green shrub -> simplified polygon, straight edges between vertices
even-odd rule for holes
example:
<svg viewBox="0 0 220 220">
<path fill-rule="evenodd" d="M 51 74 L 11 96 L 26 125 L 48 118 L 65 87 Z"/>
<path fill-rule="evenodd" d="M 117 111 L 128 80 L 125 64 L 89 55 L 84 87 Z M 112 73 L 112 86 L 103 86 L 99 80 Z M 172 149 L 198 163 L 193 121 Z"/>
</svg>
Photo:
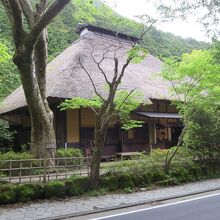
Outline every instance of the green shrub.
<svg viewBox="0 0 220 220">
<path fill-rule="evenodd" d="M 83 157 L 82 151 L 80 149 L 74 148 L 66 148 L 68 149 L 63 148 L 62 149 L 58 149 L 56 154 L 58 154 L 56 155 L 60 158 L 71 157 Z"/>
<path fill-rule="evenodd" d="M 63 149 L 65 148 L 61 149 L 58 149 L 56 155 L 57 153 L 57 157 L 61 158 L 59 161 L 59 165 L 65 165 L 63 164 L 70 165 L 81 165 L 83 161 L 83 159 L 81 157 L 83 157 L 82 151 L 80 149 L 72 148 Z M 77 158 L 71 159 L 73 157 L 78 157 L 80 158 Z M 62 161 L 62 158 L 70 158 L 70 159 L 63 159 Z"/>
<path fill-rule="evenodd" d="M 130 175 L 126 173 L 122 174 L 118 176 L 118 180 L 119 188 L 122 189 L 129 188 L 133 188 L 134 186 L 131 175 Z"/>
<path fill-rule="evenodd" d="M 104 195 L 109 191 L 105 188 L 98 188 L 100 189 L 93 190 L 88 192 L 87 195 L 90 196 L 94 196 L 92 197 L 96 196 L 100 196 Z"/>
<path fill-rule="evenodd" d="M 0 153 L 0 161 L 5 160 L 18 160 L 33 159 L 34 157 L 33 155 L 28 152 L 21 152 L 21 153 L 19 152 L 17 153 L 13 151 L 10 151 L 6 153 Z"/>
<path fill-rule="evenodd" d="M 108 175 L 103 175 L 101 178 L 101 187 L 108 189 L 111 191 L 115 191 L 117 190 L 119 186 L 119 182 L 117 177 L 114 175 L 110 175 L 106 174 Z"/>
<path fill-rule="evenodd" d="M 57 198 L 65 197 L 66 193 L 66 189 L 65 182 L 59 181 L 50 181 L 52 182 L 48 182 L 45 186 L 45 197 L 48 198 L 58 197 Z"/>
<path fill-rule="evenodd" d="M 33 183 L 28 183 L 26 184 L 22 184 L 17 186 L 17 192 L 18 200 L 24 202 L 32 200 L 37 199 L 43 198 L 44 194 L 44 188 L 41 184 Z"/>
<path fill-rule="evenodd" d="M 134 173 L 132 174 L 131 175 L 133 184 L 135 185 L 133 186 L 140 187 L 146 187 L 146 186 L 151 184 L 151 181 L 152 177 L 151 173 L 147 174 L 141 174 L 143 175 Z"/>
<path fill-rule="evenodd" d="M 155 182 L 164 180 L 166 177 L 164 170 L 161 168 L 155 168 L 152 172 L 152 182 Z"/>
<path fill-rule="evenodd" d="M 65 182 L 67 195 L 70 196 L 74 196 L 81 195 L 88 191 L 89 189 L 89 181 L 88 177 L 84 177 L 80 176 L 82 177 L 73 177 L 68 180 Z"/>
<path fill-rule="evenodd" d="M 1 185 L 0 188 L 0 204 L 4 204 L 13 203 L 17 202 L 17 198 L 16 187 L 15 185 Z"/>
<path fill-rule="evenodd" d="M 6 153 L 0 153 L 0 169 L 9 169 L 10 167 L 10 163 L 4 160 L 27 160 L 32 159 L 35 157 L 28 152 L 22 152 L 17 153 L 13 151 L 10 151 Z M 36 166 L 39 164 L 35 161 L 33 160 L 31 161 L 23 161 L 22 164 L 23 167 L 29 167 L 31 164 L 32 162 L 32 166 Z M 13 168 L 17 168 L 20 167 L 20 163 L 15 161 L 13 161 L 12 166 Z M 11 175 L 14 176 L 19 175 L 20 170 L 15 170 L 11 172 Z M 26 170 L 22 170 L 22 173 L 20 174 L 25 175 L 30 174 L 30 171 Z M 9 175 L 9 171 L 4 171 L 3 174 L 8 176 Z"/>
<path fill-rule="evenodd" d="M 124 188 L 124 192 L 127 193 L 132 193 L 134 190 L 130 187 L 126 187 L 128 188 Z"/>
</svg>

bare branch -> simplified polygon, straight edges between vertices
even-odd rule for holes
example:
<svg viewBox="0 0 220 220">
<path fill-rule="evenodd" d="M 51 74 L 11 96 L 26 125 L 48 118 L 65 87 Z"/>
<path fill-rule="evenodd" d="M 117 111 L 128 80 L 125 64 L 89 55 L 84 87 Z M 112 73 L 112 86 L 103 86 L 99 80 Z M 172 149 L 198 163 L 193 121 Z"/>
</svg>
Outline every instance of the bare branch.
<svg viewBox="0 0 220 220">
<path fill-rule="evenodd" d="M 133 90 L 132 90 L 127 94 L 125 98 L 116 110 L 117 111 L 119 111 L 125 103 L 127 100 L 135 90 L 134 88 Z"/>
<path fill-rule="evenodd" d="M 102 58 L 98 63 L 96 60 L 93 54 L 93 51 L 91 51 L 91 56 L 93 60 L 93 62 L 97 64 L 97 66 L 104 77 L 107 84 L 110 85 L 110 83 L 108 79 L 107 80 L 107 76 L 103 69 L 102 70 L 101 63 L 104 61 L 105 57 L 104 53 Z"/>
<path fill-rule="evenodd" d="M 95 92 L 98 97 L 103 101 L 105 101 L 105 100 L 98 92 L 96 88 L 96 86 L 90 74 L 84 66 L 81 61 L 81 59 L 79 56 L 79 63 L 81 67 L 87 75 L 89 78 L 91 82 Z"/>
<path fill-rule="evenodd" d="M 35 23 L 34 18 L 35 14 L 30 3 L 28 2 L 30 1 L 24 0 L 19 0 L 19 3 L 21 7 L 21 9 L 28 22 L 28 23 L 31 28 L 34 24 Z"/>
<path fill-rule="evenodd" d="M 24 37 L 25 32 L 23 28 L 22 13 L 20 6 L 17 0 L 1 0 L 2 3 L 5 9 L 9 19 L 12 27 L 13 37 L 16 47 L 20 47 L 19 46 L 21 42 L 21 41 Z"/>
<path fill-rule="evenodd" d="M 27 42 L 31 44 L 35 44 L 39 36 L 43 30 L 56 16 L 70 1 L 71 0 L 56 0 L 49 8 L 40 19 L 38 23 L 34 26 L 32 30 L 28 35 L 28 40 Z"/>
<path fill-rule="evenodd" d="M 45 0 L 41 0 L 39 4 L 36 4 L 36 9 L 38 14 L 41 15 L 46 9 L 48 4 L 46 3 L 49 1 Z"/>
<path fill-rule="evenodd" d="M 124 75 L 126 69 L 132 60 L 132 58 L 128 58 L 126 61 L 126 62 L 123 66 L 121 71 L 117 79 L 118 85 L 120 83 L 122 78 Z"/>
</svg>

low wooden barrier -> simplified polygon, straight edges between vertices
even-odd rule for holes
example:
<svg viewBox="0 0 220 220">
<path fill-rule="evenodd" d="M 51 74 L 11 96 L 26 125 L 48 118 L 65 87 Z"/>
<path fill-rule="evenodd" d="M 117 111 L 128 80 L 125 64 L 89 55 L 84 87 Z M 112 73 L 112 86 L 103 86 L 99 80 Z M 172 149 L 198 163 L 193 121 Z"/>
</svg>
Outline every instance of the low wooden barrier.
<svg viewBox="0 0 220 220">
<path fill-rule="evenodd" d="M 90 171 L 90 166 L 91 158 L 87 157 L 69 157 L 65 158 L 54 158 L 36 159 L 14 160 L 4 160 L 0 161 L 0 181 L 6 181 L 11 183 L 34 182 L 45 182 L 51 180 L 65 179 L 70 176 L 75 175 L 88 175 Z M 55 162 L 53 166 L 46 165 L 52 160 Z"/>
</svg>

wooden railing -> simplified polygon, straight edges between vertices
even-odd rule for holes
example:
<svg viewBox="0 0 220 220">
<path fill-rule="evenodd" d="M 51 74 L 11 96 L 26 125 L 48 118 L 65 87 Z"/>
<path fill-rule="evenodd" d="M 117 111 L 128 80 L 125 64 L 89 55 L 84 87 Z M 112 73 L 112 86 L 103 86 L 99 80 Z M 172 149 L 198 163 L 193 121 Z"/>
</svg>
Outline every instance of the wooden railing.
<svg viewBox="0 0 220 220">
<path fill-rule="evenodd" d="M 65 158 L 59 158 L 49 159 L 51 158 L 43 159 L 34 159 L 12 160 L 4 160 L 0 161 L 0 181 L 6 181 L 11 183 L 34 182 L 45 182 L 50 180 L 54 180 L 65 179 L 70 176 L 75 175 L 88 175 L 90 171 L 90 164 L 91 158 L 87 157 L 69 157 Z M 51 166 L 46 165 L 53 159 L 55 165 Z"/>
</svg>

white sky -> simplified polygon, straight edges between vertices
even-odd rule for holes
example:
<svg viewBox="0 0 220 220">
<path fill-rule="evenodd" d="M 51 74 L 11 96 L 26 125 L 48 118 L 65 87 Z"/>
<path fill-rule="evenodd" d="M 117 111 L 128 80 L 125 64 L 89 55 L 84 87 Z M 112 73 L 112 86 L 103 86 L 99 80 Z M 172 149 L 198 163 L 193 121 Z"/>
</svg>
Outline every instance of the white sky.
<svg viewBox="0 0 220 220">
<path fill-rule="evenodd" d="M 164 23 L 157 23 L 155 26 L 159 29 L 166 32 L 170 32 L 176 35 L 177 35 L 181 36 L 185 38 L 189 37 L 204 41 L 210 41 L 206 35 L 202 27 L 199 23 L 198 24 L 193 16 L 192 18 L 190 18 L 188 22 L 180 20 L 175 20 L 174 22 Z M 135 15 L 140 15 L 147 14 L 155 17 L 156 13 L 156 10 L 152 3 L 149 2 L 149 0 L 103 0 L 116 11 L 120 14 L 126 17 L 133 19 Z"/>
</svg>

